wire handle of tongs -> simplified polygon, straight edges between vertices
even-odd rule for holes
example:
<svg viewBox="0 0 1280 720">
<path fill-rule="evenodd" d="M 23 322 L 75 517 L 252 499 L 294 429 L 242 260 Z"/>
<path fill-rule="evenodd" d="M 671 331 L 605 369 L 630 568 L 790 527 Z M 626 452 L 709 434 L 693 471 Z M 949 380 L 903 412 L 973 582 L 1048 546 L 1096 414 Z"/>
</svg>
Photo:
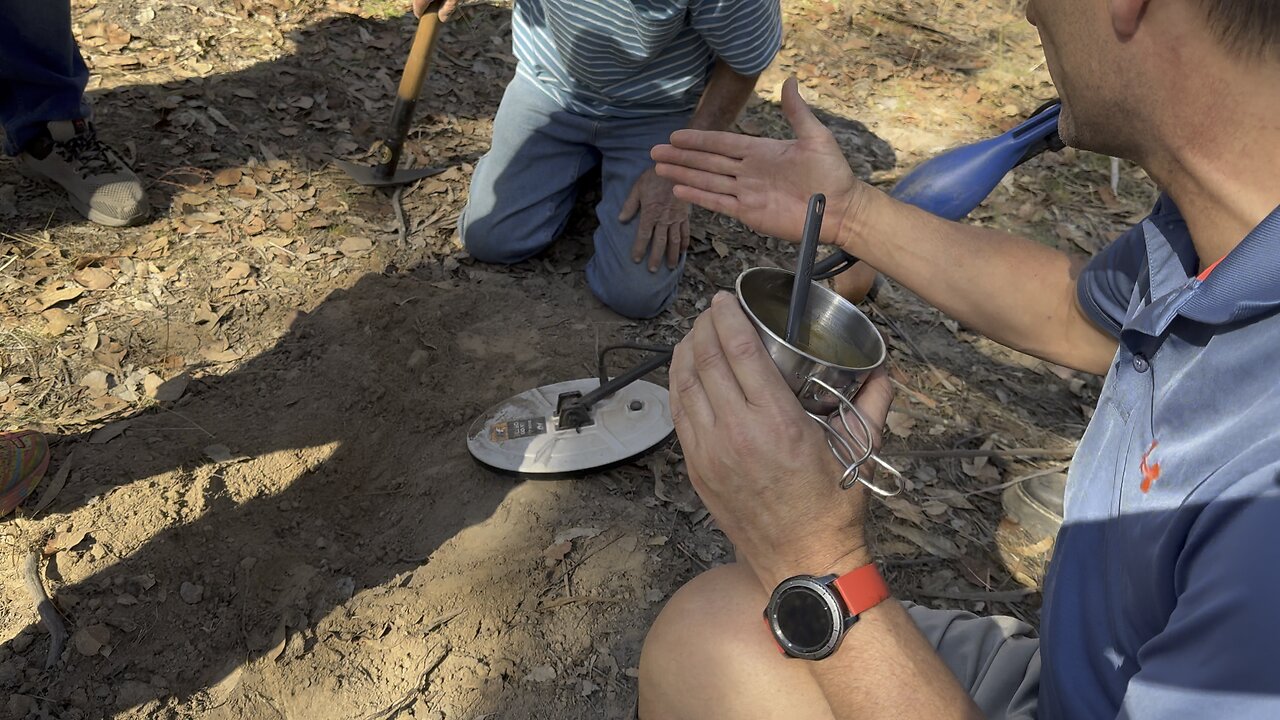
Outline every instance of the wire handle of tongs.
<svg viewBox="0 0 1280 720">
<path fill-rule="evenodd" d="M 801 398 L 808 393 L 811 385 L 815 385 L 837 398 L 839 403 L 838 414 L 844 433 L 832 425 L 831 416 L 824 417 L 813 413 L 808 414 L 827 431 L 827 442 L 832 452 L 845 469 L 840 479 L 841 488 L 847 490 L 860 483 L 871 491 L 883 497 L 891 497 L 901 493 L 905 486 L 904 478 L 899 471 L 876 454 L 870 443 L 871 433 L 869 424 L 850 399 L 820 378 L 810 376 L 802 388 Z M 884 489 L 862 475 L 861 469 L 867 461 L 873 462 L 887 471 L 896 480 L 893 489 Z M 849 422 L 848 413 L 852 414 L 862 432 L 861 436 L 854 431 Z M 850 441 L 862 449 L 856 451 Z M 866 443 L 859 438 L 867 438 Z"/>
</svg>

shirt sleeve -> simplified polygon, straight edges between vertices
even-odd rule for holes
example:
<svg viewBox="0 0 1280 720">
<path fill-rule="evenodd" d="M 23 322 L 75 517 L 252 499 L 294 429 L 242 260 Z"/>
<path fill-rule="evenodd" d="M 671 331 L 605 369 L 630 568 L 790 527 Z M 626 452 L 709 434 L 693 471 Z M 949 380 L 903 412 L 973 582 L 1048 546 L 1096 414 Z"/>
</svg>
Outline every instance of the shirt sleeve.
<svg viewBox="0 0 1280 720">
<path fill-rule="evenodd" d="M 1273 466 L 1236 484 L 1232 488 L 1251 487 L 1259 493 L 1251 497 L 1213 500 L 1204 508 L 1189 534 L 1175 577 L 1178 588 L 1176 605 L 1165 628 L 1141 648 L 1138 655 L 1139 670 L 1129 681 L 1118 717 L 1128 720 L 1142 720 L 1177 717 L 1280 718 L 1280 625 L 1276 616 L 1280 601 L 1280 470 Z"/>
<path fill-rule="evenodd" d="M 1093 257 L 1077 279 L 1077 295 L 1080 306 L 1091 320 L 1101 329 L 1118 338 L 1128 313 L 1133 291 L 1141 275 L 1146 272 L 1147 261 L 1144 225 L 1140 224 L 1131 228 Z"/>
<path fill-rule="evenodd" d="M 756 76 L 769 66 L 781 46 L 782 36 L 780 0 L 695 0 L 691 6 L 691 24 L 719 59 L 723 60 L 734 72 L 746 76 Z"/>
</svg>

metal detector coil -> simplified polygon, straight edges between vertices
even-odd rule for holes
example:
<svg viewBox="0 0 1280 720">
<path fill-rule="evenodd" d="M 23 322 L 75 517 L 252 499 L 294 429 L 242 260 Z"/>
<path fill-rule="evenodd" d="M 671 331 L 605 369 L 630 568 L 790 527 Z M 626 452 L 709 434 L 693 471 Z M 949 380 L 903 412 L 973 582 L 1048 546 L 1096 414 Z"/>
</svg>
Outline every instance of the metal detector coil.
<svg viewBox="0 0 1280 720">
<path fill-rule="evenodd" d="M 639 378 L 670 361 L 671 348 L 627 345 L 605 348 L 600 355 L 600 376 L 546 385 L 521 393 L 492 407 L 473 422 L 468 432 L 468 449 L 478 461 L 499 471 L 532 476 L 561 476 L 601 469 L 646 453 L 673 433 L 668 390 Z M 609 351 L 617 349 L 649 350 L 658 354 L 609 380 L 604 360 Z"/>
</svg>

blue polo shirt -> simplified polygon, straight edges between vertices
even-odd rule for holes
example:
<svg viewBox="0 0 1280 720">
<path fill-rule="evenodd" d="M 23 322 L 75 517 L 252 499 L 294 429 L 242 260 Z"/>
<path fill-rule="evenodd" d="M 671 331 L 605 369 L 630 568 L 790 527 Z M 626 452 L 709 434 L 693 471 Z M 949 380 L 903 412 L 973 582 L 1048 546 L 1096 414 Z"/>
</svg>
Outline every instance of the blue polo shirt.
<svg viewBox="0 0 1280 720">
<path fill-rule="evenodd" d="M 1149 217 L 1096 256 L 1078 281 L 1079 302 L 1097 324 L 1116 335 L 1120 344 L 1093 417 L 1073 461 L 1067 486 L 1065 517 L 1046 582 L 1041 647 L 1043 665 L 1039 709 L 1041 718 L 1280 718 L 1280 362 L 1280 207 L 1209 273 L 1198 276 L 1199 262 L 1180 211 L 1164 196 Z"/>
</svg>

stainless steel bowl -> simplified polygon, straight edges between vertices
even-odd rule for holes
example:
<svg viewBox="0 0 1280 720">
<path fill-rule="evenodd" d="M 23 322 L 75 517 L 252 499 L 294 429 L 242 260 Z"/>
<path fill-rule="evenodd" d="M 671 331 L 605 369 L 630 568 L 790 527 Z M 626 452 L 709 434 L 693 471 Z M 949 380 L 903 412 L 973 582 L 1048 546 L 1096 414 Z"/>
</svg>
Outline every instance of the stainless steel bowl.
<svg viewBox="0 0 1280 720">
<path fill-rule="evenodd" d="M 822 382 L 849 398 L 859 389 L 865 376 L 885 362 L 886 347 L 881 335 L 868 318 L 853 304 L 819 283 L 813 283 L 803 324 L 808 330 L 808 341 L 792 345 L 784 341 L 784 335 L 795 273 L 781 269 L 757 267 L 746 270 L 738 278 L 736 284 L 737 298 L 756 328 L 768 352 L 806 411 L 819 415 L 828 415 L 840 407 L 840 401 L 818 383 Z"/>
</svg>

